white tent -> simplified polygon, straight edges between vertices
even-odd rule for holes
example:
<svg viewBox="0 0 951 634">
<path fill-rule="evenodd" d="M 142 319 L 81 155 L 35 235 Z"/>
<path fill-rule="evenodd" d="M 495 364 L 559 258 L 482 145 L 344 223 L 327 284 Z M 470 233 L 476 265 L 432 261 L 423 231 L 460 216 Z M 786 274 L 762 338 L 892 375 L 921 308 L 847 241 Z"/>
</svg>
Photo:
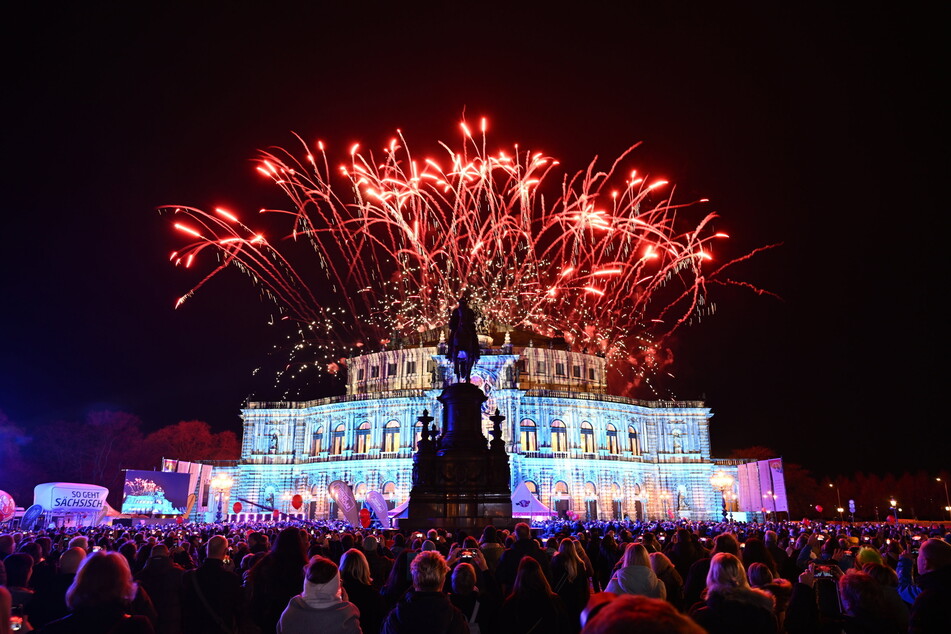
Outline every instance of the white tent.
<svg viewBox="0 0 951 634">
<path fill-rule="evenodd" d="M 516 488 L 512 495 L 512 499 L 513 517 L 520 518 L 550 517 L 557 514 L 539 501 L 529 490 L 525 482 L 521 482 Z"/>
</svg>

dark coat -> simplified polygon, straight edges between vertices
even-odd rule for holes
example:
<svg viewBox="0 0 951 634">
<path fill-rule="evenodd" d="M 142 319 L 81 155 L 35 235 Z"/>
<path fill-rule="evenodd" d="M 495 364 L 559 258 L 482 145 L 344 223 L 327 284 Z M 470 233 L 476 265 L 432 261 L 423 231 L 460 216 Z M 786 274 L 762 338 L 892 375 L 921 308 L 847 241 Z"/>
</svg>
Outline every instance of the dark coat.
<svg viewBox="0 0 951 634">
<path fill-rule="evenodd" d="M 36 590 L 29 614 L 30 625 L 38 629 L 48 623 L 66 616 L 70 611 L 65 602 L 65 594 L 75 578 L 75 574 L 57 574 L 47 583 Z"/>
<path fill-rule="evenodd" d="M 447 596 L 441 592 L 418 592 L 414 590 L 407 593 L 385 619 L 380 634 L 468 634 L 469 630 L 467 622 L 462 612 L 452 605 Z"/>
<path fill-rule="evenodd" d="M 514 584 L 517 573 L 518 567 L 523 557 L 531 557 L 538 562 L 546 578 L 551 582 L 550 560 L 548 555 L 532 538 L 518 539 L 512 546 L 504 551 L 500 559 L 496 572 L 496 578 L 504 589 L 509 590 Z"/>
<path fill-rule="evenodd" d="M 359 609 L 359 619 L 361 628 L 365 634 L 376 634 L 380 629 L 381 624 L 387 612 L 383 596 L 370 585 L 364 584 L 348 577 L 341 582 L 347 595 L 347 599 Z"/>
<path fill-rule="evenodd" d="M 217 559 L 206 559 L 199 567 L 185 572 L 182 581 L 181 602 L 184 630 L 188 634 L 214 634 L 230 631 L 219 626 L 219 622 L 229 626 L 232 630 L 240 621 L 242 614 L 243 594 L 240 581 L 237 575 L 224 569 L 222 561 Z M 199 596 L 196 584 L 204 597 L 204 602 Z M 209 606 L 217 615 L 217 620 L 212 616 Z"/>
<path fill-rule="evenodd" d="M 148 618 L 141 616 L 130 616 L 124 607 L 116 605 L 109 605 L 92 608 L 81 608 L 66 616 L 50 623 L 42 629 L 42 634 L 101 634 L 105 632 L 112 634 L 154 634 L 154 630 Z"/>
<path fill-rule="evenodd" d="M 705 603 L 692 609 L 690 616 L 711 634 L 776 634 L 778 630 L 777 620 L 774 614 L 775 601 L 771 595 L 759 590 L 744 588 L 733 588 L 727 591 L 720 591 L 708 593 Z"/>
<path fill-rule="evenodd" d="M 538 595 L 519 596 L 511 595 L 503 604 L 499 614 L 499 631 L 503 634 L 523 634 L 527 632 L 550 634 L 566 634 L 573 630 L 566 615 L 559 597 L 555 595 L 549 597 Z"/>
<path fill-rule="evenodd" d="M 947 566 L 938 570 L 921 575 L 918 579 L 918 585 L 921 590 L 911 610 L 909 634 L 921 634 L 935 632 L 947 632 L 951 619 L 951 566 Z"/>
<path fill-rule="evenodd" d="M 135 580 L 146 590 L 154 605 L 158 616 L 155 629 L 157 634 L 179 634 L 182 630 L 182 620 L 181 599 L 182 577 L 185 572 L 184 568 L 176 564 L 167 556 L 150 557 L 144 567 L 135 576 Z"/>
</svg>

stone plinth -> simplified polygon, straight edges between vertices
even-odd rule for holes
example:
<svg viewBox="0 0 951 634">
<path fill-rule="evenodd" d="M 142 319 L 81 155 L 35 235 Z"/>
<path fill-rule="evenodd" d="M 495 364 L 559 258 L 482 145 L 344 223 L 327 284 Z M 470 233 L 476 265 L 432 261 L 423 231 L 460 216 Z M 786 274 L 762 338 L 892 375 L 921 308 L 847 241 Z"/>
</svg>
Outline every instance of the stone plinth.
<svg viewBox="0 0 951 634">
<path fill-rule="evenodd" d="M 487 398 L 480 389 L 469 383 L 458 383 L 445 388 L 439 399 L 443 406 L 443 422 L 440 436 L 430 425 L 433 419 L 425 411 L 419 419 L 425 428 L 414 456 L 413 482 L 408 509 L 408 518 L 400 521 L 400 530 L 421 530 L 440 527 L 455 531 L 463 529 L 473 533 L 490 523 L 497 526 L 512 526 L 512 515 L 509 460 L 501 436 L 501 421 L 505 419 L 497 413 L 489 419 L 494 423 L 491 443 L 483 436 L 481 407 Z"/>
</svg>

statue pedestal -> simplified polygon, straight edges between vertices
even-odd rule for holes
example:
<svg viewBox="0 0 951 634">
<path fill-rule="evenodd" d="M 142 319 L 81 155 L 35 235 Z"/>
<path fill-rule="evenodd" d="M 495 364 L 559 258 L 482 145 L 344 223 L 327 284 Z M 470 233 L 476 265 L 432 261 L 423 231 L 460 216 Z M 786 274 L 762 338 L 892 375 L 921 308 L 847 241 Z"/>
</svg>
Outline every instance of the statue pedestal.
<svg viewBox="0 0 951 634">
<path fill-rule="evenodd" d="M 424 433 L 414 457 L 413 484 L 408 507 L 408 517 L 398 523 L 401 530 L 425 530 L 431 528 L 445 528 L 452 531 L 465 530 L 472 535 L 488 524 L 507 527 L 513 525 L 509 459 L 501 439 L 501 421 L 505 418 L 497 414 L 491 418 L 495 426 L 492 433 L 494 439 L 489 443 L 483 434 L 481 407 L 487 398 L 480 389 L 469 383 L 458 383 L 445 388 L 439 398 L 443 406 L 442 434 L 438 439 L 432 434 Z M 432 419 L 424 414 L 420 419 L 426 427 Z"/>
</svg>

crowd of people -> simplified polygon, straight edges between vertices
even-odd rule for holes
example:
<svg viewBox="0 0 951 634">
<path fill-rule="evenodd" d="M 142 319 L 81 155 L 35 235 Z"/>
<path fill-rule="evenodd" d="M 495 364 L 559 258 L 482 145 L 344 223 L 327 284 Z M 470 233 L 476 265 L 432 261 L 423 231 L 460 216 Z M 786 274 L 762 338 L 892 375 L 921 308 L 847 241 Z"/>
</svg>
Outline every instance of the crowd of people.
<svg viewBox="0 0 951 634">
<path fill-rule="evenodd" d="M 604 634 L 617 632 L 848 633 L 951 632 L 951 535 L 944 525 L 933 525 L 697 522 L 548 522 L 534 526 L 521 522 L 509 530 L 488 526 L 472 534 L 435 529 L 407 534 L 397 530 L 355 529 L 337 522 L 287 522 L 244 524 L 179 524 L 58 528 L 0 533 L 0 634 L 8 631 L 191 634 L 399 633 Z"/>
</svg>

